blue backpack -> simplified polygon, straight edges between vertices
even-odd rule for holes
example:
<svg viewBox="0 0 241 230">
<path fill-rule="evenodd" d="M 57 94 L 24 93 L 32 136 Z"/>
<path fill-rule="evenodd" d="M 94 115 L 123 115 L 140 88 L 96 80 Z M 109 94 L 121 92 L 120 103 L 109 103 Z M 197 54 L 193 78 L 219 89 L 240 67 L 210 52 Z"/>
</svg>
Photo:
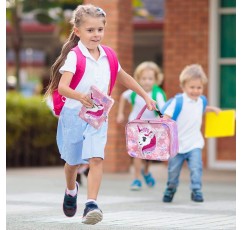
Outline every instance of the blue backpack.
<svg viewBox="0 0 241 230">
<path fill-rule="evenodd" d="M 161 113 L 164 114 L 166 109 L 167 109 L 167 108 L 171 103 L 173 99 L 176 99 L 176 103 L 172 118 L 172 119 L 176 121 L 181 111 L 183 103 L 183 94 L 178 94 L 174 97 L 169 99 L 165 104 L 161 110 Z M 202 99 L 203 103 L 203 112 L 204 114 L 207 104 L 207 98 L 203 95 L 201 95 L 200 98 Z"/>
</svg>

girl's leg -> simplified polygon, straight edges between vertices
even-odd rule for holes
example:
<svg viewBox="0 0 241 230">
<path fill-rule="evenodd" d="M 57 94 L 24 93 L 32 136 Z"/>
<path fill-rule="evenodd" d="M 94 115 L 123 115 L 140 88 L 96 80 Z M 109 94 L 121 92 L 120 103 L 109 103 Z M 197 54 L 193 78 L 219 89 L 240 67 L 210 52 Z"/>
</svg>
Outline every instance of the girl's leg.
<svg viewBox="0 0 241 230">
<path fill-rule="evenodd" d="M 133 159 L 134 163 L 133 161 L 134 165 L 134 175 L 135 179 L 136 179 L 140 180 L 141 178 L 141 173 L 142 159 L 136 158 Z"/>
<path fill-rule="evenodd" d="M 134 172 L 134 179 L 131 184 L 130 189 L 134 191 L 140 190 L 142 186 L 141 177 L 142 160 L 142 159 L 137 158 L 133 158 Z"/>
<path fill-rule="evenodd" d="M 77 208 L 77 200 L 78 186 L 76 186 L 76 181 L 77 171 L 79 166 L 77 165 L 73 166 L 68 164 L 69 163 L 65 163 L 64 169 L 65 171 L 65 175 L 66 179 L 67 189 L 66 188 L 63 204 L 63 210 L 66 216 L 71 217 L 75 215 Z"/>
<path fill-rule="evenodd" d="M 103 160 L 102 158 L 94 157 L 96 158 L 91 158 L 89 161 L 89 173 L 87 179 L 88 183 L 87 188 L 88 186 L 87 199 L 92 199 L 96 201 L 99 190 L 102 178 L 103 170 Z"/>
<path fill-rule="evenodd" d="M 152 161 L 146 160 L 144 162 L 144 174 L 148 174 L 149 172 L 149 168 L 151 163 L 151 162 Z"/>
<path fill-rule="evenodd" d="M 144 169 L 140 172 L 142 172 L 142 176 L 144 177 L 145 183 L 148 185 L 146 186 L 153 187 L 155 184 L 155 180 L 152 175 L 149 171 L 149 167 L 151 163 L 151 161 L 147 160 L 145 160 L 144 163 Z"/>
<path fill-rule="evenodd" d="M 86 202 L 82 220 L 82 223 L 86 224 L 90 224 L 93 225 L 99 222 L 103 219 L 103 214 L 101 210 L 99 208 L 96 202 L 101 182 L 103 171 L 103 159 L 99 157 L 94 157 L 89 160 L 89 173 L 87 179 L 88 183 L 87 188 L 87 202 Z"/>
<path fill-rule="evenodd" d="M 76 185 L 76 181 L 77 173 L 79 166 L 80 165 L 73 165 L 75 166 L 70 165 L 67 163 L 65 163 L 64 169 L 65 173 L 66 181 L 67 188 L 70 190 L 74 190 Z"/>
</svg>

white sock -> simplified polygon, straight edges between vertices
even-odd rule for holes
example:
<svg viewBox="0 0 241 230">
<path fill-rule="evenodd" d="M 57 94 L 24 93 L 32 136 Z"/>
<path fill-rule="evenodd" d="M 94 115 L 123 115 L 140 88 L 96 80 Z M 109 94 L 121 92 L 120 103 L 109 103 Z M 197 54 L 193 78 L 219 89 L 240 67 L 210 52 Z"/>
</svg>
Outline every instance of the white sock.
<svg viewBox="0 0 241 230">
<path fill-rule="evenodd" d="M 65 192 L 69 195 L 70 195 L 74 197 L 77 193 L 77 188 L 75 185 L 75 189 L 71 190 L 70 191 L 67 187 L 67 192 Z"/>
<path fill-rule="evenodd" d="M 95 203 L 96 204 L 97 204 L 96 200 L 92 199 L 87 199 L 86 203 L 91 202 Z"/>
</svg>

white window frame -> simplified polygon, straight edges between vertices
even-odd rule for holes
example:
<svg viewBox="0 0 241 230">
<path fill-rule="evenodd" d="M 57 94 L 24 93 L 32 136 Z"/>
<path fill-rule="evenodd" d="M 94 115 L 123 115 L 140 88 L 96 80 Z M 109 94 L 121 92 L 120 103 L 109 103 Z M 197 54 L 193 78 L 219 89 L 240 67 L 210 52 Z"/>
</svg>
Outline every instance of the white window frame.
<svg viewBox="0 0 241 230">
<path fill-rule="evenodd" d="M 223 65 L 228 64 L 232 64 L 236 63 L 236 58 L 219 58 L 219 46 L 220 48 L 219 39 L 220 32 L 219 29 L 219 14 L 232 14 L 236 12 L 236 8 L 230 8 L 224 9 L 219 7 L 219 0 L 209 0 L 209 78 L 208 89 L 209 101 L 210 105 L 219 106 L 219 99 L 220 79 L 220 75 L 219 68 L 221 64 Z M 218 160 L 217 157 L 217 143 L 216 138 L 211 138 L 207 140 L 207 150 L 208 168 L 215 169 L 236 170 L 236 161 Z"/>
</svg>

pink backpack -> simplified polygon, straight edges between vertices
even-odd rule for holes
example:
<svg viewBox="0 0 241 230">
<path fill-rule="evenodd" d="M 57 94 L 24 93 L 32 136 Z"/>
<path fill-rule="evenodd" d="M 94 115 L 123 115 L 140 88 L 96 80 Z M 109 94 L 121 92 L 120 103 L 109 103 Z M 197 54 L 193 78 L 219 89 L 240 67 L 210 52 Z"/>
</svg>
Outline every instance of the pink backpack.
<svg viewBox="0 0 241 230">
<path fill-rule="evenodd" d="M 75 52 L 77 56 L 77 58 L 76 71 L 70 83 L 70 88 L 75 89 L 84 75 L 86 64 L 86 58 L 82 53 L 78 46 L 78 45 L 71 50 Z M 111 77 L 110 84 L 109 96 L 110 95 L 114 86 L 116 80 L 118 69 L 118 60 L 116 55 L 114 51 L 109 47 L 102 45 L 101 45 L 105 52 L 109 61 Z M 54 90 L 52 97 L 53 99 L 53 104 L 54 108 L 53 108 L 55 115 L 60 115 L 60 113 L 64 105 L 66 98 L 63 96 L 59 94 L 58 89 Z"/>
<path fill-rule="evenodd" d="M 167 161 L 170 157 L 174 157 L 178 152 L 178 138 L 177 127 L 176 122 L 171 119 L 162 117 L 162 115 L 158 118 L 150 120 L 142 120 L 140 119 L 142 115 L 146 109 L 146 105 L 143 108 L 135 119 L 127 123 L 126 128 L 126 143 L 128 154 L 132 157 L 151 160 L 163 161 Z"/>
</svg>

